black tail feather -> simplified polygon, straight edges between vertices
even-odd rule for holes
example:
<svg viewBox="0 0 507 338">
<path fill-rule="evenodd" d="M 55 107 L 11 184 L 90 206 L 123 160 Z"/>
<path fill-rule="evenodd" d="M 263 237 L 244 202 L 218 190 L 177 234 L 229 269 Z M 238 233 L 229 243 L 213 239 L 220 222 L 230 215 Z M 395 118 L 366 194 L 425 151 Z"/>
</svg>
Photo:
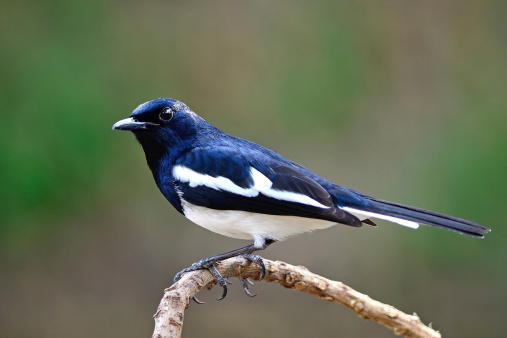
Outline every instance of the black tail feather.
<svg viewBox="0 0 507 338">
<path fill-rule="evenodd" d="M 363 210 L 372 212 L 399 218 L 449 230 L 463 234 L 483 238 L 486 233 L 490 232 L 489 228 L 480 225 L 463 219 L 422 209 L 382 200 L 373 197 L 362 195 L 362 197 L 368 200 L 372 204 Z"/>
</svg>

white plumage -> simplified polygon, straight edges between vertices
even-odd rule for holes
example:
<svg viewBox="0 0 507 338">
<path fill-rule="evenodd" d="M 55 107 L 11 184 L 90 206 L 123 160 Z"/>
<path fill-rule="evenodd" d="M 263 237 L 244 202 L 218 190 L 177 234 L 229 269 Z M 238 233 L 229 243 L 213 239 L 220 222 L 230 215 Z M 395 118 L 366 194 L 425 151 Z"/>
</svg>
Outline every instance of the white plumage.
<svg viewBox="0 0 507 338">
<path fill-rule="evenodd" d="M 335 222 L 326 221 L 317 219 L 289 216 L 270 215 L 234 210 L 217 210 L 194 205 L 183 200 L 182 204 L 185 216 L 193 222 L 213 232 L 233 238 L 250 240 L 253 239 L 256 247 L 261 247 L 265 239 L 283 240 L 283 239 L 303 233 L 320 229 L 324 229 L 336 224 Z"/>
</svg>

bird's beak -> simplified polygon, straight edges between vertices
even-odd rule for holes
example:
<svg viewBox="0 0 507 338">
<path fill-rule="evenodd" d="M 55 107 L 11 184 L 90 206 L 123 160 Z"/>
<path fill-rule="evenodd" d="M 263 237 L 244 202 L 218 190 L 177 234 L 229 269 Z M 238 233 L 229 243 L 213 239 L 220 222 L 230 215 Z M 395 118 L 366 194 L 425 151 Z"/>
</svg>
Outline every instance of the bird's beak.
<svg viewBox="0 0 507 338">
<path fill-rule="evenodd" d="M 121 130 L 130 130 L 130 131 L 142 129 L 147 129 L 149 125 L 150 126 L 157 126 L 159 125 L 154 123 L 148 122 L 142 122 L 138 121 L 133 118 L 129 118 L 123 119 L 115 123 L 112 127 L 113 131 L 114 129 Z"/>
</svg>

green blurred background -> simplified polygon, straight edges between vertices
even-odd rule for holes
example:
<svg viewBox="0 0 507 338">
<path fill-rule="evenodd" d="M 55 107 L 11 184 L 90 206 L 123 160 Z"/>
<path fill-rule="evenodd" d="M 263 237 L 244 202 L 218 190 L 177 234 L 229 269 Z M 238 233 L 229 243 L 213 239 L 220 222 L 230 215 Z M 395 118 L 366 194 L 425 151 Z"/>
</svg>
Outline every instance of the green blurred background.
<svg viewBox="0 0 507 338">
<path fill-rule="evenodd" d="M 306 267 L 329 278 L 339 280 L 379 300 L 418 315 L 448 337 L 501 337 L 507 333 L 507 264 L 505 212 L 507 201 L 507 2 L 501 1 L 319 1 L 309 2 L 279 1 L 3 1 L 1 5 L 0 99 L 2 121 L 0 159 L 0 337 L 140 337 L 152 335 L 154 313 L 165 287 L 170 286 L 173 274 L 200 258 L 242 246 L 248 242 L 222 237 L 192 224 L 172 209 L 155 186 L 140 147 L 130 135 L 110 130 L 114 122 L 127 116 L 140 103 L 158 97 L 176 97 L 221 130 L 264 144 L 331 180 L 371 195 L 471 219 L 494 229 L 483 241 L 424 226 L 416 231 L 379 221 L 379 229 L 338 226 L 275 244 L 261 255 Z M 186 314 L 184 332 L 185 337 L 309 337 L 391 337 L 389 330 L 362 320 L 340 306 L 260 281 L 253 288 L 257 298 L 247 298 L 236 281 L 224 301 L 214 302 L 221 292 L 216 289 L 198 295 L 207 305 L 191 305 Z"/>
</svg>

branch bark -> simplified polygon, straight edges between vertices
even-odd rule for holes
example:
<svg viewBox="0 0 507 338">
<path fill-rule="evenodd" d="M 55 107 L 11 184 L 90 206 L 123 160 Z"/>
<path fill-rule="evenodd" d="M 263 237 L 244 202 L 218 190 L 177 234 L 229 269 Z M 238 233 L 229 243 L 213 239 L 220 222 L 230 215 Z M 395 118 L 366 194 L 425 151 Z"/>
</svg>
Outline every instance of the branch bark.
<svg viewBox="0 0 507 338">
<path fill-rule="evenodd" d="M 266 269 L 265 281 L 269 282 L 278 283 L 287 288 L 306 292 L 321 299 L 338 303 L 352 310 L 361 318 L 374 321 L 390 329 L 397 335 L 402 335 L 406 337 L 441 337 L 440 333 L 429 326 L 424 325 L 416 314 L 412 315 L 406 314 L 390 305 L 385 304 L 372 299 L 368 296 L 359 292 L 340 282 L 331 280 L 315 274 L 301 266 L 295 266 L 282 262 L 263 259 Z M 154 316 L 155 322 L 155 329 L 152 337 L 156 338 L 181 337 L 184 315 L 184 311 L 188 306 L 191 298 L 204 288 L 211 288 L 216 282 L 210 273 L 206 270 L 198 270 L 184 274 L 180 280 L 164 291 L 164 295 Z M 261 272 L 260 266 L 243 258 L 236 257 L 221 262 L 215 265 L 221 275 L 228 278 L 233 277 L 249 278 L 259 280 Z"/>
</svg>

